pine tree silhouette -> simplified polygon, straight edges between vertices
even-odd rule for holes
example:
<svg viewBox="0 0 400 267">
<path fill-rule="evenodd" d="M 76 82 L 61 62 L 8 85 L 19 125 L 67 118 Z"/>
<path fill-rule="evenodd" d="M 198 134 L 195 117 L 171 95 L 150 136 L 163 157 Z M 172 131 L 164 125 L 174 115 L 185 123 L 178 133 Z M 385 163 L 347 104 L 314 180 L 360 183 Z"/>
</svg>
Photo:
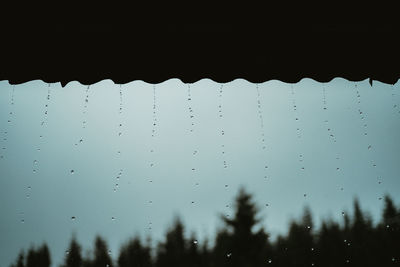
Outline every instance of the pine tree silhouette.
<svg viewBox="0 0 400 267">
<path fill-rule="evenodd" d="M 157 258 L 156 267 L 166 267 L 170 266 L 181 267 L 186 267 L 187 262 L 186 243 L 184 236 L 184 227 L 182 223 L 179 218 L 176 218 L 172 228 L 169 229 L 166 234 L 166 242 L 158 244 Z"/>
<path fill-rule="evenodd" d="M 63 267 L 82 267 L 83 263 L 83 261 L 81 253 L 81 247 L 78 243 L 75 237 L 76 236 L 73 236 L 70 242 L 69 248 L 66 255 L 65 260 Z"/>
<path fill-rule="evenodd" d="M 151 267 L 152 263 L 150 247 L 142 245 L 141 240 L 137 237 L 134 238 L 127 243 L 121 247 L 120 253 L 118 259 L 118 267 Z"/>
<path fill-rule="evenodd" d="M 33 246 L 29 249 L 26 261 L 26 267 L 49 267 L 51 263 L 49 250 L 46 244 L 43 244 L 40 248 L 36 249 Z"/>
<path fill-rule="evenodd" d="M 231 219 L 221 216 L 222 220 L 225 222 L 227 229 L 224 229 L 217 234 L 216 243 L 214 251 L 214 266 L 251 267 L 264 266 L 271 255 L 268 239 L 268 236 L 262 227 L 255 233 L 255 229 L 260 220 L 257 216 L 258 210 L 250 195 L 242 188 L 241 188 L 235 201 L 235 215 L 233 219 Z"/>
</svg>

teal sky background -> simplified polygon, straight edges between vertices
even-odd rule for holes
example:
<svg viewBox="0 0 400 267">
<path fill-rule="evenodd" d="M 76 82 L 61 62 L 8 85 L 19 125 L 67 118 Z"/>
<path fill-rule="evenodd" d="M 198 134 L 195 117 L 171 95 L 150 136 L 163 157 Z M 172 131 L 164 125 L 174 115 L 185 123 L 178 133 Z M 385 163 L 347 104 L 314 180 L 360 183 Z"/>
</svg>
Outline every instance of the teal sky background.
<svg viewBox="0 0 400 267">
<path fill-rule="evenodd" d="M 259 206 L 265 228 L 274 238 L 279 234 L 285 234 L 290 218 L 298 218 L 307 204 L 312 210 L 317 228 L 324 217 L 342 221 L 342 211 L 351 212 L 353 198 L 357 196 L 363 209 L 370 213 L 375 222 L 380 218 L 384 194 L 390 194 L 398 206 L 400 201 L 400 87 L 398 83 L 393 86 L 376 82 L 371 87 L 367 80 L 357 83 L 338 78 L 324 84 L 305 78 L 295 85 L 274 80 L 258 84 L 259 98 L 256 84 L 240 79 L 221 85 L 206 78 L 190 85 L 190 98 L 188 94 L 188 85 L 175 78 L 156 85 L 138 81 L 116 86 L 110 79 L 88 86 L 73 81 L 63 88 L 59 83 L 47 84 L 41 81 L 33 81 L 14 86 L 5 81 L 0 81 L 0 173 L 0 267 L 7 267 L 16 257 L 21 248 L 27 250 L 31 244 L 40 245 L 44 240 L 50 247 L 53 266 L 60 266 L 72 234 L 76 235 L 85 250 L 91 248 L 95 234 L 101 234 L 108 242 L 112 256 L 116 259 L 120 245 L 138 233 L 143 239 L 150 235 L 154 242 L 160 240 L 175 216 L 180 215 L 187 228 L 187 235 L 195 231 L 200 243 L 207 237 L 213 238 L 217 228 L 223 226 L 217 214 L 232 215 L 234 197 L 242 184 L 251 194 Z M 155 96 L 155 116 L 153 116 L 154 92 Z M 89 100 L 85 108 L 86 94 Z M 262 116 L 262 128 L 259 112 Z"/>
</svg>

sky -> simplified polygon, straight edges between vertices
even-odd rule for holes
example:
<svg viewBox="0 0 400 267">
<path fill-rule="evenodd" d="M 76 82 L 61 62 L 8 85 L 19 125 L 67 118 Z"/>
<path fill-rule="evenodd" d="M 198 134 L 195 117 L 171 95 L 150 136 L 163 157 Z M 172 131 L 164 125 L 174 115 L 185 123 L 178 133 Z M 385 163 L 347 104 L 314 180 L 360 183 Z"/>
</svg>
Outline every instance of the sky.
<svg viewBox="0 0 400 267">
<path fill-rule="evenodd" d="M 73 232 L 86 251 L 90 250 L 97 233 L 108 241 L 112 257 L 116 259 L 120 246 L 136 234 L 142 238 L 151 237 L 154 245 L 161 240 L 176 215 L 180 216 L 186 227 L 187 236 L 195 232 L 200 244 L 207 237 L 212 240 L 217 229 L 223 226 L 219 215 L 232 216 L 234 198 L 241 186 L 254 195 L 265 228 L 275 239 L 278 234 L 285 234 L 290 220 L 299 218 L 305 206 L 309 206 L 314 216 L 316 230 L 322 219 L 332 218 L 341 222 L 343 211 L 351 214 L 353 198 L 358 197 L 362 208 L 369 212 L 375 223 L 380 219 L 385 194 L 392 195 L 396 204 L 400 205 L 400 143 L 398 139 L 400 128 L 400 86 L 374 82 L 372 87 L 367 81 L 351 82 L 339 77 L 324 84 L 306 78 L 293 85 L 274 80 L 258 84 L 239 79 L 221 85 L 207 78 L 189 85 L 174 78 L 158 84 L 135 81 L 121 85 L 105 80 L 89 86 L 72 81 L 64 87 L 57 83 L 48 84 L 38 80 L 14 86 L 0 80 L 0 267 L 8 266 L 16 258 L 19 251 L 46 242 L 50 248 L 53 266 L 61 265 Z"/>
</svg>

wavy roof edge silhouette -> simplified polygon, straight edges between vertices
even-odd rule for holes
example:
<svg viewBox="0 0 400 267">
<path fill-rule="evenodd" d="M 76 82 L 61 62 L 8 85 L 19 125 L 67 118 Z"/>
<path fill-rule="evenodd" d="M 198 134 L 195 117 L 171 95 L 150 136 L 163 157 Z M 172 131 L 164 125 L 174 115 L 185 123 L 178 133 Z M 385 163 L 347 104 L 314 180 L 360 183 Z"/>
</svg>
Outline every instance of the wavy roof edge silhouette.
<svg viewBox="0 0 400 267">
<path fill-rule="evenodd" d="M 320 6 L 315 9 L 303 5 L 285 7 L 282 3 L 282 7 L 238 6 L 231 12 L 206 7 L 180 10 L 171 6 L 154 8 L 132 7 L 106 7 L 96 13 L 94 9 L 66 8 L 48 10 L 37 8 L 33 11 L 25 8 L 24 12 L 6 12 L 0 19 L 0 31 L 3 37 L 0 43 L 0 80 L 8 80 L 12 85 L 38 79 L 49 83 L 60 82 L 64 86 L 71 81 L 78 81 L 83 84 L 92 84 L 108 78 L 119 84 L 140 80 L 151 83 L 159 83 L 174 77 L 190 83 L 206 78 L 219 82 L 226 82 L 240 78 L 256 83 L 272 80 L 294 83 L 306 77 L 321 82 L 327 82 L 338 77 L 353 81 L 359 81 L 367 79 L 393 84 L 400 78 L 400 28 L 396 20 L 395 6 L 338 6 Z"/>
</svg>

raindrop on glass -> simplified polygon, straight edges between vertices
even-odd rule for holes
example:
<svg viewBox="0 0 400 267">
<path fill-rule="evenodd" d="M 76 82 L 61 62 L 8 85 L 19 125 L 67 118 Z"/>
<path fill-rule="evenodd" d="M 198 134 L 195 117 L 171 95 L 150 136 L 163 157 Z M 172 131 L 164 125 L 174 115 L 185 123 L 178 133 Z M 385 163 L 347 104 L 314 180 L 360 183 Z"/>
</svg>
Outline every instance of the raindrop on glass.
<svg viewBox="0 0 400 267">
<path fill-rule="evenodd" d="M 72 216 L 71 219 L 73 221 L 77 218 L 74 216 Z"/>
<path fill-rule="evenodd" d="M 70 170 L 70 173 L 73 174 L 74 174 L 75 171 L 74 170 Z"/>
</svg>

